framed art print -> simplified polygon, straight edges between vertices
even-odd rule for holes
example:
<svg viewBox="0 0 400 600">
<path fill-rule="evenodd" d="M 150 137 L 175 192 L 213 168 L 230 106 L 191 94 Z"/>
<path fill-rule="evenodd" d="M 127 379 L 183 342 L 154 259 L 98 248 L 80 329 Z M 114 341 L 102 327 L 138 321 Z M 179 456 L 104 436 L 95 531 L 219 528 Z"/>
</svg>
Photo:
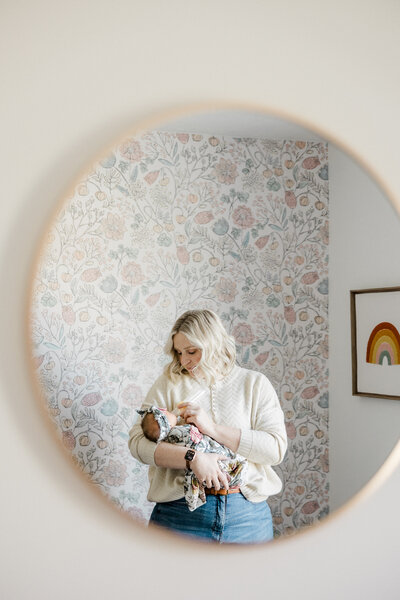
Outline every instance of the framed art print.
<svg viewBox="0 0 400 600">
<path fill-rule="evenodd" d="M 352 391 L 353 395 L 396 399 L 400 399 L 400 287 L 382 288 L 350 291 L 351 309 L 352 362 Z"/>
</svg>

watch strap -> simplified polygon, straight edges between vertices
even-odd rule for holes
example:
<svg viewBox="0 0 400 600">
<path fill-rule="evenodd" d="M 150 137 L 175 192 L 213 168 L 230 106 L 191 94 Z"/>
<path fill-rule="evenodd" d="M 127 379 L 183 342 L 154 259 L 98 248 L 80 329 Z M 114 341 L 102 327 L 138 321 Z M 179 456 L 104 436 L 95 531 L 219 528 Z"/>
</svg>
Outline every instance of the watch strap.
<svg viewBox="0 0 400 600">
<path fill-rule="evenodd" d="M 194 458 L 196 454 L 196 452 L 192 449 L 188 449 L 184 457 L 186 462 L 186 469 L 189 470 L 191 469 L 191 462 Z"/>
</svg>

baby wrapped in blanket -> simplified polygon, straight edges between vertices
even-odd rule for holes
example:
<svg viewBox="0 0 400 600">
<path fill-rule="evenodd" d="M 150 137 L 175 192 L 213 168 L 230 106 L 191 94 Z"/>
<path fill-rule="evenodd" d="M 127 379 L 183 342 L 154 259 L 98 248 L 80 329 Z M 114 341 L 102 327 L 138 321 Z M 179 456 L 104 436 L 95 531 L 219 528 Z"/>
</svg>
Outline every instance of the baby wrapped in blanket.
<svg viewBox="0 0 400 600">
<path fill-rule="evenodd" d="M 229 475 L 229 487 L 237 487 L 244 483 L 244 479 L 247 468 L 247 461 L 228 448 L 207 435 L 201 433 L 195 425 L 186 423 L 178 425 L 178 419 L 175 414 L 159 407 L 152 406 L 145 410 L 136 410 L 142 417 L 142 429 L 146 438 L 157 443 L 162 441 L 190 448 L 196 451 L 211 453 L 217 453 L 227 457 L 227 460 L 218 461 L 221 469 Z M 184 486 L 184 494 L 187 505 L 191 512 L 206 502 L 205 490 L 191 469 L 185 469 Z"/>
</svg>

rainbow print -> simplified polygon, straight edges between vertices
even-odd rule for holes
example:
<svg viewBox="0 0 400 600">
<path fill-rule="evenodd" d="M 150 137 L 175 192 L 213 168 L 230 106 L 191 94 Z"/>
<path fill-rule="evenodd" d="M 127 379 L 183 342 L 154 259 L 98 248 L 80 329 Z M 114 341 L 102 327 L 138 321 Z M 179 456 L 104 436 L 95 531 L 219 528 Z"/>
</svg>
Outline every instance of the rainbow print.
<svg viewBox="0 0 400 600">
<path fill-rule="evenodd" d="M 400 364 L 400 335 L 396 327 L 392 324 L 388 322 L 381 322 L 372 331 L 368 340 L 366 356 L 366 362 L 381 365 L 385 362 L 389 365 L 396 365 Z"/>
</svg>

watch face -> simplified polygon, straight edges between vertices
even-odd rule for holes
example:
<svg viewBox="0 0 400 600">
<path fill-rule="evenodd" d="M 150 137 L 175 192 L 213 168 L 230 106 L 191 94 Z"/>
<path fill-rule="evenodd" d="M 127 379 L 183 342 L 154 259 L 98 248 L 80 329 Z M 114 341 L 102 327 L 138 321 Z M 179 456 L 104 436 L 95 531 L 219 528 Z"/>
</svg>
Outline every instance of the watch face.
<svg viewBox="0 0 400 600">
<path fill-rule="evenodd" d="M 191 449 L 188 449 L 185 455 L 185 460 L 192 461 L 195 455 L 195 451 Z"/>
</svg>

